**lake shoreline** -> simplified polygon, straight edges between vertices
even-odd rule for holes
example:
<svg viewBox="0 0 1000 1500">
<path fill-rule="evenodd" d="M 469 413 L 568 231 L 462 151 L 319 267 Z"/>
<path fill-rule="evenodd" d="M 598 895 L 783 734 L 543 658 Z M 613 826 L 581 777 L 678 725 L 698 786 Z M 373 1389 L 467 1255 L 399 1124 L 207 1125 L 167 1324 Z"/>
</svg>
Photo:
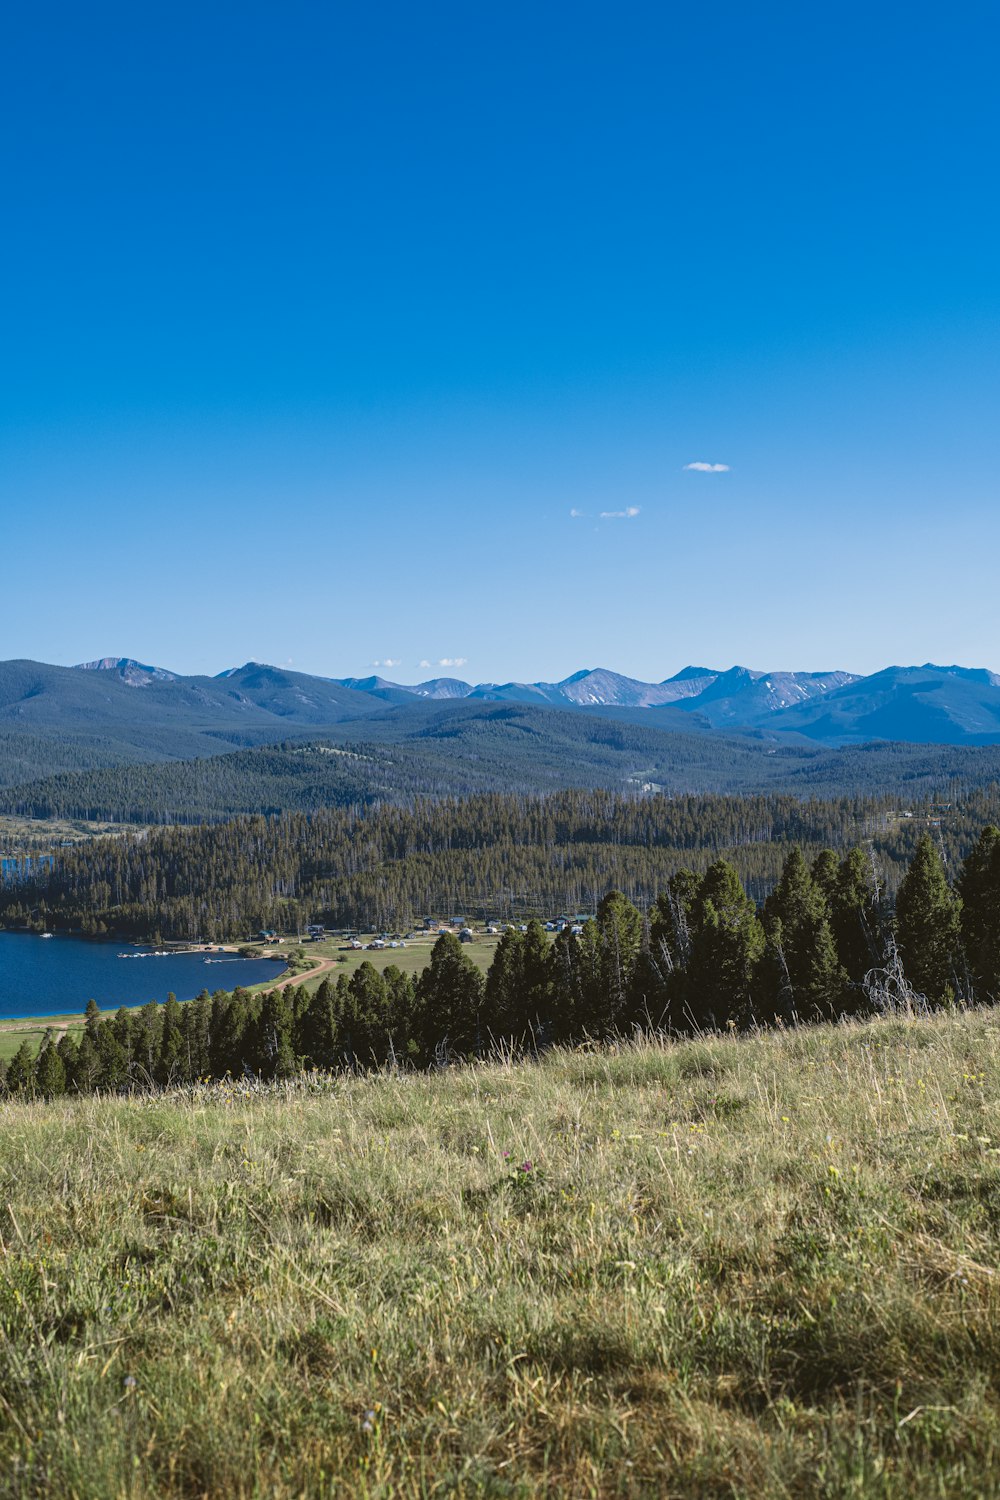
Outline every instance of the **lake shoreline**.
<svg viewBox="0 0 1000 1500">
<path fill-rule="evenodd" d="M 237 944 L 179 944 L 171 948 L 116 941 L 106 937 L 92 938 L 61 932 L 44 939 L 41 933 L 7 929 L 0 932 L 0 1030 L 20 1026 L 35 1030 L 40 1022 L 62 1027 L 81 1025 L 87 1004 L 92 997 L 104 1013 L 139 1008 L 151 1002 L 162 1005 L 172 993 L 184 1004 L 204 991 L 229 993 L 238 988 L 269 988 L 285 979 L 289 965 L 287 954 L 245 957 Z"/>
</svg>

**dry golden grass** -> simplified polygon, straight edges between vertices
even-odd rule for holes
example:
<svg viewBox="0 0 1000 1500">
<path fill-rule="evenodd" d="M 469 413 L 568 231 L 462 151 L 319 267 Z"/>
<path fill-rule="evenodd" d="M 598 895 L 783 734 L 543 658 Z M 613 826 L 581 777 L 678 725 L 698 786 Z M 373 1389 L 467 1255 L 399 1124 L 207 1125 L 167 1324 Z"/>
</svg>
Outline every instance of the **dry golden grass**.
<svg viewBox="0 0 1000 1500">
<path fill-rule="evenodd" d="M 1000 1029 L 993 1011 L 769 1035 L 550 1055 L 538 1064 L 477 1066 L 429 1076 L 307 1081 L 274 1088 L 212 1086 L 156 1098 L 3 1106 L 0 1126 L 0 1495 L 61 1497 L 566 1496 L 991 1496 L 1000 1494 Z"/>
</svg>

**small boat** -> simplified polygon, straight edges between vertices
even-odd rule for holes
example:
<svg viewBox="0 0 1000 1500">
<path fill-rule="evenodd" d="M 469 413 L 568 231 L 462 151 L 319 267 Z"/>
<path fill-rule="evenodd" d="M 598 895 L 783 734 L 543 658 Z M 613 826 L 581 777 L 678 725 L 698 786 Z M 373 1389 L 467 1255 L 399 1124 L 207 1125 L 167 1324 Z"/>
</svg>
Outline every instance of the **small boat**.
<svg viewBox="0 0 1000 1500">
<path fill-rule="evenodd" d="M 44 932 L 39 935 L 43 938 L 51 938 L 55 935 L 50 932 Z"/>
</svg>

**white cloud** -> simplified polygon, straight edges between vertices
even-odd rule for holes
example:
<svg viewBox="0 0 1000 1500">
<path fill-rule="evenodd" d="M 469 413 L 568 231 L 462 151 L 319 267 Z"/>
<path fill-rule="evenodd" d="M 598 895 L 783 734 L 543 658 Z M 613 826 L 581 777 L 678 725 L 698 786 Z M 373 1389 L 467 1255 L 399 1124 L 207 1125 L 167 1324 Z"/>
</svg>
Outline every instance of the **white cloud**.
<svg viewBox="0 0 1000 1500">
<path fill-rule="evenodd" d="M 455 657 L 453 658 L 442 658 L 437 661 L 436 665 L 443 668 L 458 668 L 467 664 L 467 659 L 463 657 Z"/>
<path fill-rule="evenodd" d="M 402 664 L 401 659 L 390 658 L 382 660 L 375 660 L 370 665 L 375 668 L 395 668 Z"/>
<path fill-rule="evenodd" d="M 600 519 L 630 519 L 640 515 L 640 507 L 636 506 L 629 506 L 622 510 L 600 512 Z"/>
<path fill-rule="evenodd" d="M 730 471 L 730 465 L 721 463 L 713 463 L 702 461 L 695 461 L 687 464 L 683 466 L 686 471 L 692 471 L 710 473 L 721 473 Z"/>
<path fill-rule="evenodd" d="M 427 659 L 421 659 L 417 665 L 422 669 L 426 669 L 431 667 L 432 663 Z"/>
<path fill-rule="evenodd" d="M 572 508 L 569 513 L 571 518 L 579 518 L 583 517 L 584 513 L 580 510 L 576 508 Z"/>
</svg>

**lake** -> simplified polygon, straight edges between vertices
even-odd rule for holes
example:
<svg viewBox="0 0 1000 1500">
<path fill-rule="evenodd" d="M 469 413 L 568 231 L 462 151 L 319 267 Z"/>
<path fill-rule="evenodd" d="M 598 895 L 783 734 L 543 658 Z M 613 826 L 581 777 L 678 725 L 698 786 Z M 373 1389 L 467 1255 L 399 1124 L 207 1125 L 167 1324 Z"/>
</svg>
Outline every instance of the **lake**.
<svg viewBox="0 0 1000 1500">
<path fill-rule="evenodd" d="M 191 999 L 203 990 L 230 989 L 277 979 L 286 966 L 273 960 L 242 959 L 232 954 L 176 953 L 153 957 L 151 949 L 120 942 L 89 941 L 61 935 L 45 938 L 26 933 L 0 932 L 0 1019 L 82 1012 L 92 997 L 103 1011 L 154 1000 L 163 1002 L 171 991 L 181 1000 Z M 147 955 L 142 957 L 120 958 L 121 953 Z"/>
</svg>

